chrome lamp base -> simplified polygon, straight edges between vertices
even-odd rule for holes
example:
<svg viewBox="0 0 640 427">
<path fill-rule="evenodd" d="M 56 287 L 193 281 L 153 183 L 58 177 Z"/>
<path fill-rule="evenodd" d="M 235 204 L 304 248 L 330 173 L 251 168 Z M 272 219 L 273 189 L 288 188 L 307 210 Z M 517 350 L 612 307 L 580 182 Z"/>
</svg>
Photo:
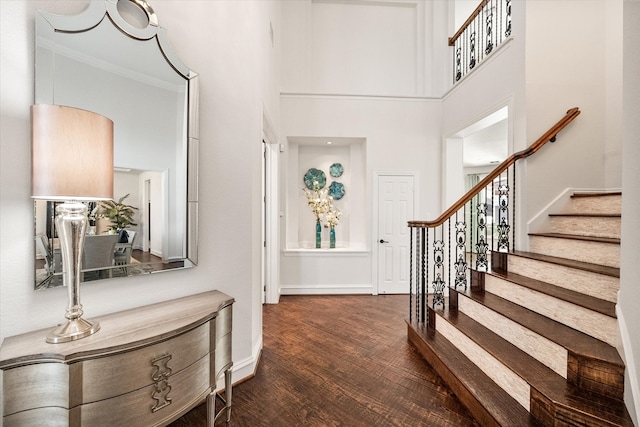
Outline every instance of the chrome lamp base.
<svg viewBox="0 0 640 427">
<path fill-rule="evenodd" d="M 67 321 L 48 335 L 45 341 L 53 344 L 67 342 L 87 337 L 100 329 L 99 323 L 82 318 L 83 311 L 80 302 L 80 278 L 84 243 L 87 226 L 87 207 L 81 202 L 65 202 L 56 208 L 56 225 L 60 241 L 60 245 L 63 268 L 63 284 L 67 287 L 69 300 L 69 304 L 65 316 Z"/>
<path fill-rule="evenodd" d="M 49 333 L 45 342 L 54 344 L 72 341 L 86 337 L 96 332 L 100 329 L 100 324 L 84 318 L 76 318 L 68 321 Z"/>
</svg>

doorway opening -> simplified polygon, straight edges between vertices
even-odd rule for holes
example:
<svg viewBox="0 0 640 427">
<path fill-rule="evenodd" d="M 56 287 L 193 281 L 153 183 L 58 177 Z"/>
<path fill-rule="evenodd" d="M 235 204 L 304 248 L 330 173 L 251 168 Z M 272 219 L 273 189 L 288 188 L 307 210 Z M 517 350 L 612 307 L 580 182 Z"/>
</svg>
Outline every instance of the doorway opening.
<svg viewBox="0 0 640 427">
<path fill-rule="evenodd" d="M 499 164 L 509 156 L 510 148 L 508 107 L 505 106 L 490 114 L 450 136 L 445 137 L 443 180 L 444 184 L 443 199 L 444 210 L 449 207 Z"/>
</svg>

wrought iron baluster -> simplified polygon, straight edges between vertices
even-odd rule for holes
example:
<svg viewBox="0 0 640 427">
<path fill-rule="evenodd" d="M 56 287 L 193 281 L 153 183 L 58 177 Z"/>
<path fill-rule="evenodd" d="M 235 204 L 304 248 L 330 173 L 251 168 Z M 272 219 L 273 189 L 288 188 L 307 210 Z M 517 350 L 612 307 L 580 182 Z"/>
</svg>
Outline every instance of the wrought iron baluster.
<svg viewBox="0 0 640 427">
<path fill-rule="evenodd" d="M 413 237 L 413 227 L 409 227 L 410 231 L 409 238 L 410 242 L 409 267 L 409 322 L 411 323 L 413 319 L 413 248 L 414 244 Z"/>
<path fill-rule="evenodd" d="M 498 231 L 498 252 L 509 252 L 509 230 L 510 230 L 508 210 L 509 206 L 509 189 L 508 182 L 503 184 L 501 174 L 500 178 L 499 193 L 499 224 L 497 229 Z"/>
<path fill-rule="evenodd" d="M 468 75 L 469 67 L 468 43 L 468 29 L 461 35 L 462 47 L 463 62 L 462 71 L 464 77 L 467 73 Z"/>
<path fill-rule="evenodd" d="M 417 229 L 416 232 L 415 263 L 416 267 L 415 278 L 416 306 L 416 322 L 420 322 L 421 316 L 421 307 L 420 284 L 421 270 L 420 257 L 421 257 L 420 250 L 420 236 L 421 230 Z"/>
<path fill-rule="evenodd" d="M 469 69 L 473 69 L 475 67 L 476 63 L 476 57 L 475 53 L 476 43 L 476 35 L 475 31 L 471 33 L 470 38 L 470 50 L 469 52 L 470 56 Z"/>
<path fill-rule="evenodd" d="M 437 232 L 434 228 L 434 240 L 433 244 L 434 264 L 433 280 L 432 284 L 434 289 L 432 305 L 434 309 L 437 304 L 442 304 L 443 308 L 445 307 L 444 294 L 444 289 L 445 283 L 442 277 L 444 259 L 443 258 L 444 251 L 443 234 L 443 226 L 440 226 L 441 234 L 440 240 L 437 240 Z"/>
<path fill-rule="evenodd" d="M 485 18 L 486 28 L 486 45 L 485 52 L 487 55 L 492 52 L 493 46 L 492 38 L 493 36 L 493 13 L 490 5 L 488 8 L 488 12 Z"/>
<path fill-rule="evenodd" d="M 460 80 L 462 76 L 461 65 L 461 48 L 458 41 L 456 41 L 455 60 L 455 81 L 459 81 Z"/>
<path fill-rule="evenodd" d="M 465 291 L 467 288 L 466 271 L 467 267 L 466 256 L 466 219 L 464 218 L 466 214 L 466 208 L 463 212 L 463 221 L 458 221 L 458 212 L 456 212 L 456 263 L 454 264 L 456 272 L 454 287 L 456 290 L 459 286 L 463 286 Z"/>
<path fill-rule="evenodd" d="M 426 269 L 424 273 L 423 280 L 423 318 L 427 312 L 428 302 L 428 287 L 427 283 L 429 270 L 429 254 L 427 248 L 428 248 L 429 232 L 428 227 L 423 229 L 424 235 L 423 233 L 424 238 L 422 243 L 423 257 L 423 262 L 425 262 Z"/>
<path fill-rule="evenodd" d="M 495 30 L 496 46 L 500 45 L 502 41 L 502 31 L 503 23 L 502 4 L 503 0 L 497 0 L 495 7 L 496 16 L 495 20 L 496 22 L 495 26 Z"/>
<path fill-rule="evenodd" d="M 422 264 L 421 275 L 421 322 L 425 324 L 426 318 L 426 311 L 427 307 L 426 300 L 425 296 L 426 296 L 425 292 L 427 273 L 427 268 L 425 264 L 425 256 L 429 257 L 426 253 L 425 242 L 425 231 L 428 239 L 428 230 L 422 227 L 421 231 L 422 237 L 420 244 L 421 252 L 421 260 Z"/>
<path fill-rule="evenodd" d="M 505 36 L 510 38 L 512 29 L 511 24 L 511 0 L 506 0 L 506 6 L 505 4 L 506 12 L 506 21 Z"/>
<path fill-rule="evenodd" d="M 469 232 L 470 238 L 470 244 L 469 249 L 471 253 L 471 261 L 473 264 L 473 258 L 477 256 L 475 252 L 474 236 L 475 231 L 474 224 L 474 201 L 475 197 L 470 200 L 469 218 L 470 226 Z"/>
<path fill-rule="evenodd" d="M 452 268 L 451 259 L 451 246 L 452 248 L 451 239 L 451 218 L 450 216 L 447 222 L 448 222 L 448 242 L 447 247 L 448 251 L 447 260 L 447 267 L 448 276 L 447 281 L 448 287 L 450 287 L 452 282 L 451 281 L 451 272 Z"/>
<path fill-rule="evenodd" d="M 477 242 L 475 246 L 476 250 L 476 269 L 479 271 L 487 271 L 488 266 L 487 253 L 488 246 L 486 242 L 486 203 L 480 203 L 479 201 L 477 208 Z"/>
<path fill-rule="evenodd" d="M 492 253 L 494 250 L 494 230 L 496 222 L 495 218 L 494 203 L 494 186 L 495 180 L 492 180 L 491 185 L 491 192 L 490 190 L 491 197 L 489 206 L 491 219 L 491 226 L 490 230 L 491 238 L 490 236 L 491 246 L 490 244 Z"/>
<path fill-rule="evenodd" d="M 512 220 L 511 224 L 512 238 L 512 247 L 511 245 L 512 251 L 516 249 L 515 231 L 516 227 L 516 169 L 516 163 L 512 164 L 513 178 L 512 184 L 513 188 L 512 206 L 513 204 L 512 213 Z"/>
</svg>

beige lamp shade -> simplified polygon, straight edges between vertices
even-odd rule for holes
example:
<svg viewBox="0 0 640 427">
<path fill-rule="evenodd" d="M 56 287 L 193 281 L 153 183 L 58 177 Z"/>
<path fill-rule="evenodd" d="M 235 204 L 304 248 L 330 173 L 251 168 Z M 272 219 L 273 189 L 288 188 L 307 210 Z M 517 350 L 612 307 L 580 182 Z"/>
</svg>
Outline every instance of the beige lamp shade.
<svg viewBox="0 0 640 427">
<path fill-rule="evenodd" d="M 113 199 L 113 123 L 110 119 L 92 112 L 76 108 L 58 105 L 37 104 L 31 107 L 32 129 L 32 197 L 49 200 L 75 200 L 79 201 Z"/>
</svg>

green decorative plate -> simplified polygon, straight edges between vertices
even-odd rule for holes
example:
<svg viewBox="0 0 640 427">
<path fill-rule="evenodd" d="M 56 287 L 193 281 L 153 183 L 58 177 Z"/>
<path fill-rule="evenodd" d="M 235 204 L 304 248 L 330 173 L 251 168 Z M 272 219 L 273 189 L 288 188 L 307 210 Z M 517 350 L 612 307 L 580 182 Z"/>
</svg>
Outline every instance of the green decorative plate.
<svg viewBox="0 0 640 427">
<path fill-rule="evenodd" d="M 329 170 L 332 177 L 338 177 L 342 176 L 343 172 L 344 172 L 343 167 L 341 163 L 335 163 L 331 165 Z"/>
<path fill-rule="evenodd" d="M 303 179 L 306 187 L 310 190 L 319 190 L 325 187 L 326 183 L 326 176 L 324 172 L 320 170 L 314 168 L 310 168 L 305 174 Z"/>
<path fill-rule="evenodd" d="M 328 190 L 329 195 L 333 197 L 334 200 L 340 200 L 345 194 L 345 189 L 343 184 L 339 182 L 334 181 L 330 184 L 329 188 L 329 192 Z"/>
</svg>

